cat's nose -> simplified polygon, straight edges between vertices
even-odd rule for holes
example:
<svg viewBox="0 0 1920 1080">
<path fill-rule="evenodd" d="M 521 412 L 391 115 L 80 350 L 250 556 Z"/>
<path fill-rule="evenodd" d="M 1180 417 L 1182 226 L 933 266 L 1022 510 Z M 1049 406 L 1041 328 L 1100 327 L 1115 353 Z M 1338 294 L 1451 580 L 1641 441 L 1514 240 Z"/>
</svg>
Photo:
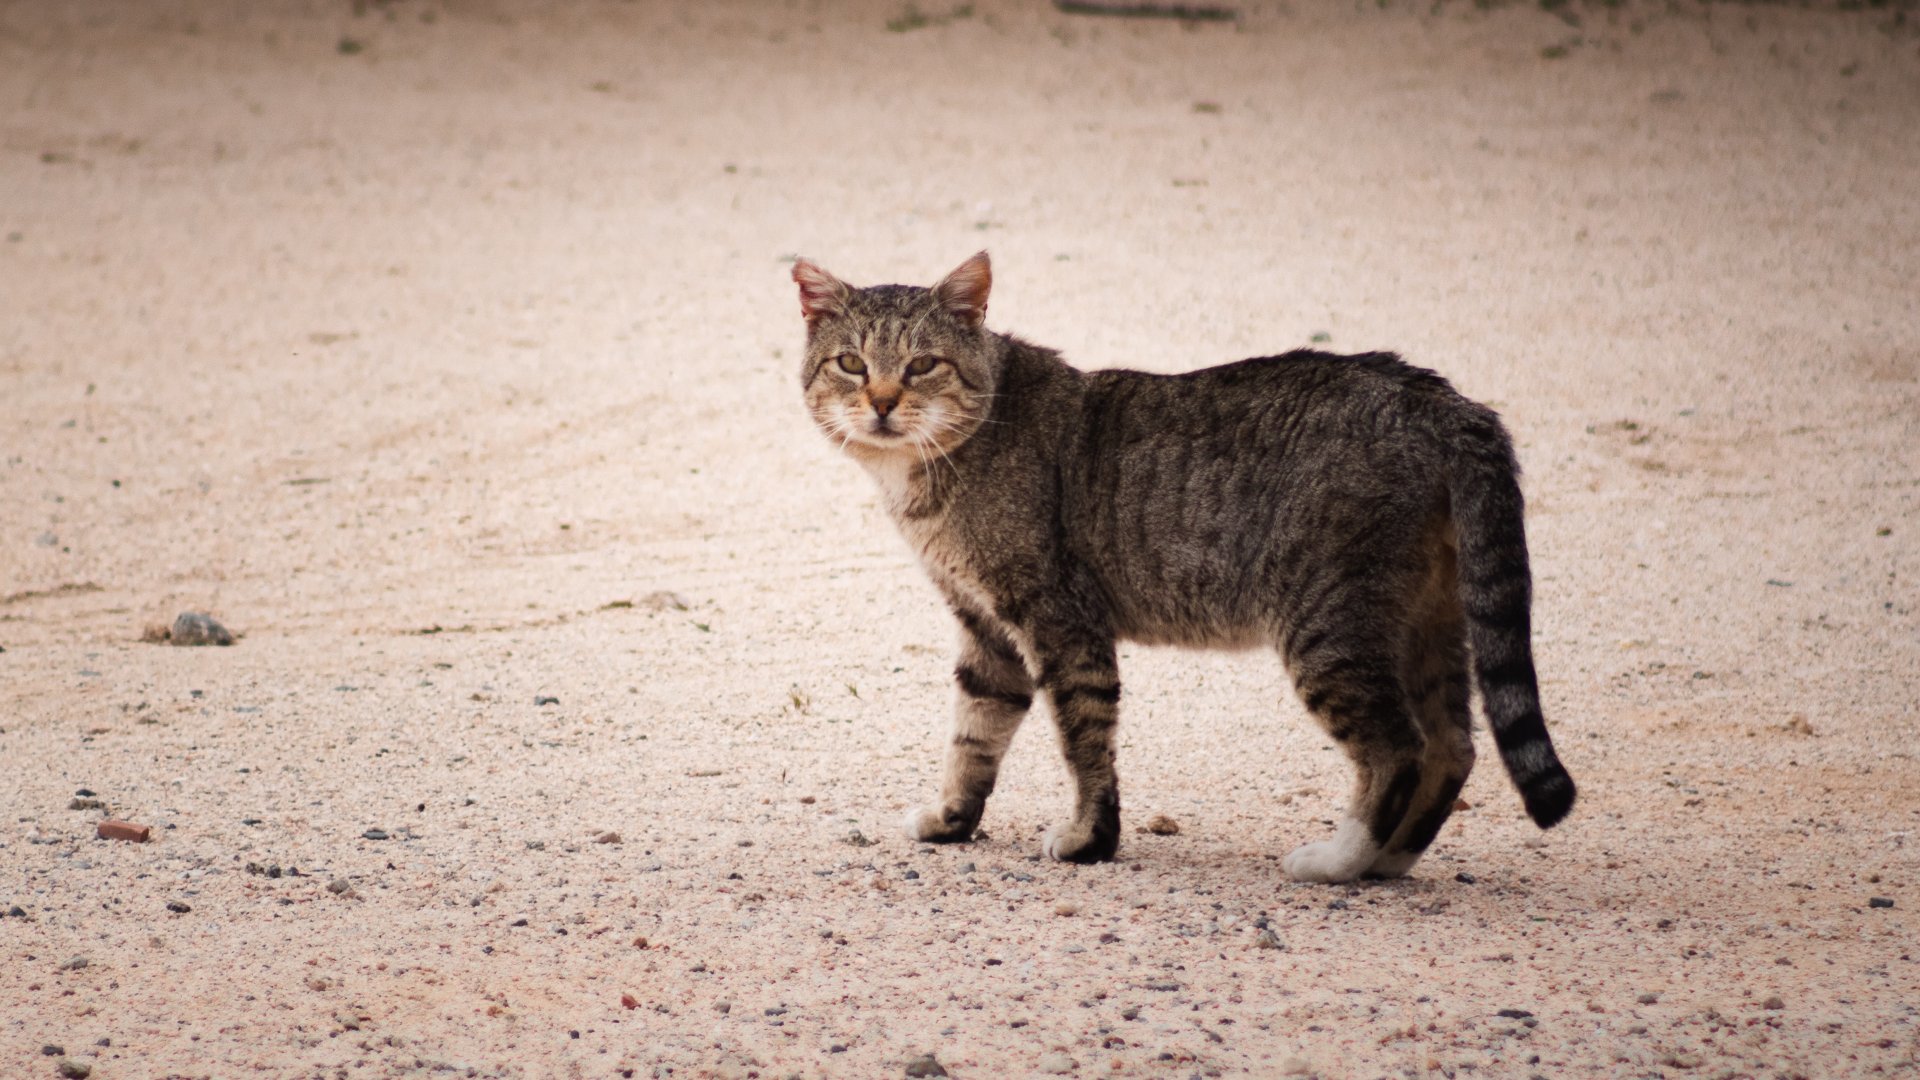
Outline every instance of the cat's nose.
<svg viewBox="0 0 1920 1080">
<path fill-rule="evenodd" d="M 869 400 L 878 417 L 885 419 L 897 406 L 901 395 L 897 393 L 889 394 L 869 394 Z"/>
</svg>

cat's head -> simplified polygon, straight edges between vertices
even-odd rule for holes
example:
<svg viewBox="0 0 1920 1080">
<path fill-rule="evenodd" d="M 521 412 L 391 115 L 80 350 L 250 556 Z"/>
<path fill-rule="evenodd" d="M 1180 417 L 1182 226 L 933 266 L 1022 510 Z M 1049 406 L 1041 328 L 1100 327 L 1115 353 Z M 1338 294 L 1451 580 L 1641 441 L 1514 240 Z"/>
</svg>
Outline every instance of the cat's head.
<svg viewBox="0 0 1920 1080">
<path fill-rule="evenodd" d="M 856 455 L 899 454 L 928 460 L 961 444 L 986 420 L 998 375 L 999 340 L 983 326 L 992 276 L 988 256 L 981 251 L 930 288 L 887 285 L 855 289 L 808 260 L 798 260 L 792 269 L 809 335 L 801 377 L 806 404 L 816 423 L 830 438 Z"/>
</svg>

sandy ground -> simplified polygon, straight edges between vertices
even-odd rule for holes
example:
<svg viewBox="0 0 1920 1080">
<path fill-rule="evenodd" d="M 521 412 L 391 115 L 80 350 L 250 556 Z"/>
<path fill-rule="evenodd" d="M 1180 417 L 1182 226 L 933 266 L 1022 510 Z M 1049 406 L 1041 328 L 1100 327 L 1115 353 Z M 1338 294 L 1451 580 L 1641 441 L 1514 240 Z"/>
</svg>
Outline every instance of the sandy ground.
<svg viewBox="0 0 1920 1080">
<path fill-rule="evenodd" d="M 0 1042 L 0 1075 L 50 1078 L 64 1059 L 97 1076 L 898 1076 L 929 1051 L 953 1076 L 1851 1076 L 1920 1074 L 1920 766 L 1920 288 L 1920 40 L 1886 14 L 1689 5 L 1575 9 L 1580 26 L 1532 6 L 1250 5 L 1236 27 L 1061 16 L 1039 2 L 900 3 L 254 4 L 0 3 L 0 908 Z M 1042 715 L 1017 744 L 977 844 L 936 850 L 906 841 L 895 823 L 934 790 L 949 701 L 947 620 L 856 470 L 811 430 L 795 391 L 801 329 L 786 269 L 803 252 L 855 282 L 928 282 L 981 246 L 997 258 L 992 325 L 1063 349 L 1081 365 L 1177 370 L 1307 344 L 1401 350 L 1506 412 L 1528 468 L 1538 651 L 1552 727 L 1584 799 L 1562 829 L 1536 833 L 1489 755 L 1435 851 L 1408 881 L 1344 889 L 1288 884 L 1277 857 L 1327 831 L 1347 774 L 1267 658 L 1128 649 L 1121 762 L 1129 826 L 1118 863 L 1081 869 L 1038 861 L 1038 832 L 1067 804 L 1066 779 Z M 227 650 L 141 644 L 143 626 L 209 610 L 245 636 Z M 154 826 L 147 845 L 94 839 L 105 812 Z M 1177 836 L 1135 832 L 1154 813 L 1179 821 Z"/>
</svg>

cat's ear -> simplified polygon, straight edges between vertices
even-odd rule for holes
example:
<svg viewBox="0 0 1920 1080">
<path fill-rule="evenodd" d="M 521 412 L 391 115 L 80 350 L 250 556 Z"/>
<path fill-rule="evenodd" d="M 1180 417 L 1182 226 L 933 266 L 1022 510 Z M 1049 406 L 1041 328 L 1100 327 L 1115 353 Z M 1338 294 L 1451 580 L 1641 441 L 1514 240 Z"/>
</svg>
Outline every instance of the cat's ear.
<svg viewBox="0 0 1920 1080">
<path fill-rule="evenodd" d="M 799 287 L 799 295 L 803 316 L 810 325 L 825 316 L 845 313 L 846 303 L 852 292 L 850 287 L 827 271 L 803 257 L 796 261 L 792 270 L 792 277 Z"/>
<path fill-rule="evenodd" d="M 947 310 L 959 316 L 976 329 L 983 324 L 987 308 L 992 279 L 990 261 L 987 252 L 981 250 L 933 286 L 933 294 Z"/>
</svg>

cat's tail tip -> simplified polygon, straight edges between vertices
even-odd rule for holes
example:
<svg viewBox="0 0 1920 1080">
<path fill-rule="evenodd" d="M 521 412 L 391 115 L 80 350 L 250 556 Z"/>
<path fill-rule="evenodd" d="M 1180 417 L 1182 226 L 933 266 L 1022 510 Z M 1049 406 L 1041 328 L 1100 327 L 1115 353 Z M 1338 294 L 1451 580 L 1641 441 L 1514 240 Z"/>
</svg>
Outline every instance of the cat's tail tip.
<svg viewBox="0 0 1920 1080">
<path fill-rule="evenodd" d="M 1541 829 L 1552 828 L 1568 816 L 1577 798 L 1577 789 L 1572 778 L 1555 759 L 1548 768 L 1544 768 L 1523 782 L 1517 782 L 1527 813 Z"/>
</svg>

